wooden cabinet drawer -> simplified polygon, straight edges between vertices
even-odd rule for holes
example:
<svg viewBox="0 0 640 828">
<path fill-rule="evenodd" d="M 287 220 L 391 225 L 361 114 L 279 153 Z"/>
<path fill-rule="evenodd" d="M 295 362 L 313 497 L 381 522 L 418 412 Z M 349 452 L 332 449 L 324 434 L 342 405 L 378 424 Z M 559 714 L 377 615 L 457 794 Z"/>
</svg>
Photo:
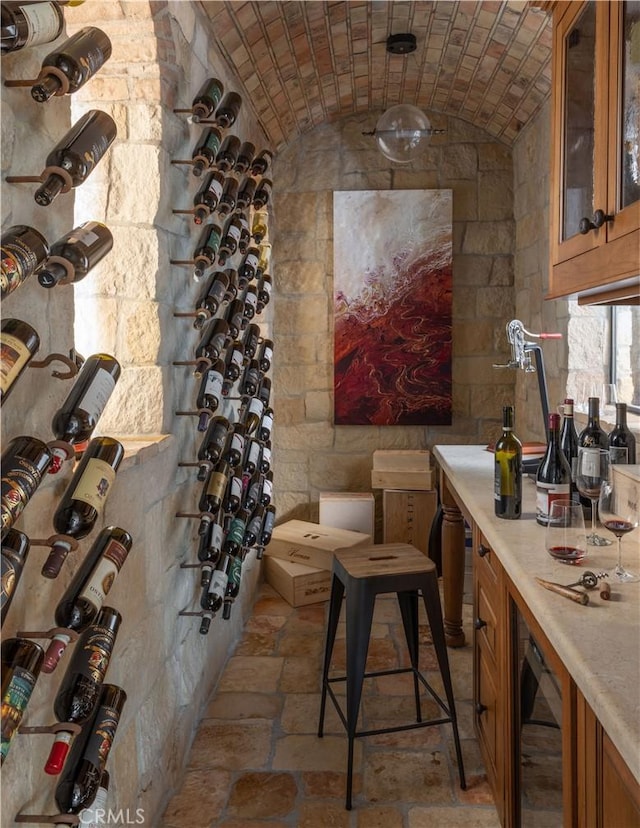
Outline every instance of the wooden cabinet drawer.
<svg viewBox="0 0 640 828">
<path fill-rule="evenodd" d="M 484 578 L 479 578 L 476 583 L 474 608 L 475 607 L 474 627 L 476 640 L 480 639 L 482 643 L 489 650 L 495 662 L 497 659 L 497 625 L 498 627 L 495 588 L 487 590 Z"/>
<path fill-rule="evenodd" d="M 494 552 L 484 536 L 477 527 L 474 527 L 473 540 L 473 566 L 479 577 L 485 578 L 487 589 L 490 589 L 492 584 L 497 588 L 501 570 L 501 567 Z"/>
</svg>

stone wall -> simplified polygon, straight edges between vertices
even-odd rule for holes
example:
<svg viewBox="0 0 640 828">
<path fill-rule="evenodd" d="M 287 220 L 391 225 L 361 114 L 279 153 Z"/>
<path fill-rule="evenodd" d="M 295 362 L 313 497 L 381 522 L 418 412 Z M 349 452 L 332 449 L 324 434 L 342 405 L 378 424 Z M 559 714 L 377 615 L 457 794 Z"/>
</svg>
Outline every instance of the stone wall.
<svg viewBox="0 0 640 828">
<path fill-rule="evenodd" d="M 199 130 L 171 110 L 188 104 L 204 78 L 214 73 L 235 88 L 208 43 L 206 19 L 197 3 L 91 1 L 78 8 L 64 7 L 68 35 L 84 25 L 98 25 L 113 42 L 113 57 L 71 104 L 67 97 L 36 105 L 26 89 L 2 89 L 2 173 L 40 174 L 46 154 L 85 109 L 101 108 L 113 115 L 118 127 L 118 140 L 76 196 L 62 195 L 50 209 L 35 206 L 32 185 L 2 185 L 2 227 L 25 222 L 42 230 L 50 242 L 87 219 L 103 220 L 114 233 L 114 249 L 80 286 L 43 290 L 35 280 L 22 286 L 3 303 L 3 313 L 27 320 L 41 335 L 40 358 L 53 351 L 66 352 L 74 343 L 85 356 L 103 349 L 116 355 L 124 371 L 97 431 L 121 438 L 127 450 L 100 524 L 125 527 L 134 537 L 133 549 L 106 602 L 120 610 L 123 618 L 107 680 L 124 687 L 128 696 L 108 767 L 112 778 L 108 805 L 114 809 L 144 809 L 145 825 L 157 825 L 163 807 L 180 778 L 196 724 L 249 612 L 260 571 L 253 555 L 249 555 L 240 598 L 229 623 L 216 619 L 207 638 L 197 635 L 198 620 L 177 615 L 196 601 L 196 574 L 179 566 L 195 559 L 195 521 L 174 519 L 175 511 L 192 508 L 200 488 L 191 469 L 177 469 L 178 461 L 193 459 L 198 443 L 193 419 L 174 417 L 176 408 L 192 408 L 196 387 L 188 368 L 171 367 L 172 359 L 186 359 L 198 336 L 187 320 L 173 319 L 172 311 L 190 306 L 200 290 L 188 271 L 170 267 L 168 258 L 189 258 L 196 238 L 192 224 L 171 214 L 171 208 L 188 206 L 196 187 L 186 169 L 170 166 L 171 158 L 188 157 Z M 51 737 L 17 735 L 2 770 L 2 827 L 9 828 L 17 812 L 53 813 L 55 780 L 42 773 Z M 20 631 L 54 627 L 54 608 L 100 526 L 69 557 L 57 581 L 48 581 L 39 574 L 47 550 L 34 545 L 2 632 L 6 638 Z M 51 417 L 68 393 L 71 383 L 53 379 L 45 369 L 31 370 L 23 377 L 2 409 L 2 443 L 21 433 L 51 440 Z M 72 475 L 70 466 L 43 483 L 17 525 L 32 538 L 46 538 L 53 533 L 51 517 Z M 52 702 L 65 667 L 63 661 L 54 675 L 39 677 L 24 724 L 47 724 L 53 722 Z M 1 59 L 4 77 L 35 77 L 48 45 Z M 237 133 L 263 144 L 248 101 Z"/>
</svg>

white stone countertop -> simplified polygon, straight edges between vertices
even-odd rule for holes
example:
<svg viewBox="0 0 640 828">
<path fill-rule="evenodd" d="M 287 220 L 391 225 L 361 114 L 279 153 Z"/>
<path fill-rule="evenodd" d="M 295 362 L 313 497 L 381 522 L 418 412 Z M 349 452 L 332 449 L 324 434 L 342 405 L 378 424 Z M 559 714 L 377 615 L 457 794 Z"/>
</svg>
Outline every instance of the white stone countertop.
<svg viewBox="0 0 640 828">
<path fill-rule="evenodd" d="M 520 520 L 506 520 L 495 517 L 493 499 L 493 456 L 484 446 L 440 445 L 433 448 L 433 453 L 473 520 L 477 524 L 591 708 L 636 778 L 640 783 L 640 583 L 619 583 L 610 578 L 611 601 L 600 599 L 597 588 L 589 593 L 590 603 L 586 606 L 579 605 L 538 585 L 535 576 L 567 585 L 578 578 L 583 570 L 612 571 L 617 558 L 615 538 L 603 529 L 602 534 L 610 537 L 615 543 L 607 547 L 589 547 L 588 555 L 578 567 L 555 561 L 545 550 L 545 529 L 535 521 L 535 482 L 525 476 L 523 483 L 523 514 Z M 623 565 L 636 572 L 640 571 L 640 528 L 623 538 Z"/>
</svg>

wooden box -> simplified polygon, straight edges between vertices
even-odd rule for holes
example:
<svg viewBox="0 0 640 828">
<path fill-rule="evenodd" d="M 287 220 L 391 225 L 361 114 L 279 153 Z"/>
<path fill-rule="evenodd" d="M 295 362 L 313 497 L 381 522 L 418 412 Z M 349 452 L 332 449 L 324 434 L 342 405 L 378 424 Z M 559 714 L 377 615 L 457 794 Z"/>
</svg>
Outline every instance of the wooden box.
<svg viewBox="0 0 640 828">
<path fill-rule="evenodd" d="M 373 537 L 375 529 L 375 501 L 372 493 L 328 492 L 319 492 L 319 524 L 364 533 Z"/>
<path fill-rule="evenodd" d="M 329 571 L 306 566 L 301 564 L 264 555 L 266 581 L 292 606 L 297 607 L 329 600 L 332 575 Z"/>
<path fill-rule="evenodd" d="M 618 486 L 623 498 L 623 508 L 628 506 L 637 512 L 640 510 L 640 464 L 629 465 L 627 464 L 616 464 L 612 466 L 616 480 L 616 485 Z"/>
<path fill-rule="evenodd" d="M 433 491 L 385 490 L 383 494 L 383 543 L 402 542 L 412 545 L 427 555 L 430 530 L 437 506 L 437 493 Z"/>
<path fill-rule="evenodd" d="M 373 454 L 373 466 L 371 474 L 371 488 L 413 490 L 432 490 L 435 486 L 435 469 L 430 468 L 430 452 L 426 450 L 375 450 Z"/>
<path fill-rule="evenodd" d="M 273 557 L 328 571 L 332 570 L 334 551 L 339 549 L 370 544 L 374 541 L 370 535 L 298 520 L 292 520 L 274 527 L 271 541 L 265 549 L 265 557 Z"/>
<path fill-rule="evenodd" d="M 425 471 L 430 469 L 430 452 L 427 450 L 375 450 L 373 453 L 373 469 L 381 471 Z"/>
</svg>

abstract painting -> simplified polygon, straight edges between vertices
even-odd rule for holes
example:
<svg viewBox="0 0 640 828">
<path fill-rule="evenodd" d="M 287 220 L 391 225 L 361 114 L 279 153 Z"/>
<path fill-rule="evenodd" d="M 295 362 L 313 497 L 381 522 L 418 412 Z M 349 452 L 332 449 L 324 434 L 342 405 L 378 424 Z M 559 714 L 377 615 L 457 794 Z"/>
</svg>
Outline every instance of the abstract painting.
<svg viewBox="0 0 640 828">
<path fill-rule="evenodd" d="M 334 425 L 451 425 L 452 386 L 452 190 L 395 190 L 391 191 L 342 191 L 334 194 Z"/>
</svg>

